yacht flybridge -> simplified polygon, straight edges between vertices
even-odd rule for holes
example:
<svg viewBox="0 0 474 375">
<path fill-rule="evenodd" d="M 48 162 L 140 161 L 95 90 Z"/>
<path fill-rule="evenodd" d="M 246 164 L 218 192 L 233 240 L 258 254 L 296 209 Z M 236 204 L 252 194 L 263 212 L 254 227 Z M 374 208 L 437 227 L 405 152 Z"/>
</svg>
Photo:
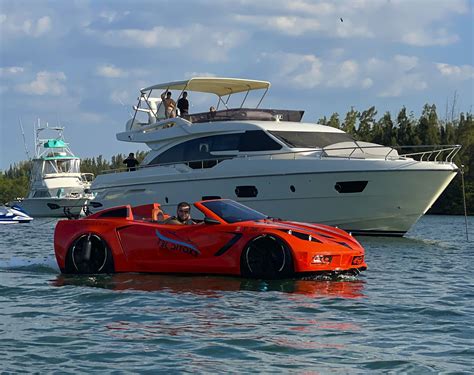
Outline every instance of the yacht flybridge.
<svg viewBox="0 0 474 375">
<path fill-rule="evenodd" d="M 80 159 L 73 154 L 63 136 L 63 127 L 40 126 L 39 122 L 35 130 L 35 156 L 32 162 L 30 181 L 30 189 L 26 198 L 21 198 L 9 204 L 17 205 L 34 217 L 60 217 L 65 215 L 64 210 L 52 210 L 49 206 L 64 207 L 68 214 L 79 215 L 88 201 L 93 198 L 93 194 L 89 191 L 91 182 L 94 174 L 80 172 Z M 43 137 L 43 133 L 50 133 L 48 138 Z"/>
<path fill-rule="evenodd" d="M 426 212 L 456 175 L 458 168 L 452 161 L 460 146 L 448 146 L 412 154 L 400 155 L 396 149 L 371 143 L 357 141 L 341 130 L 317 124 L 301 122 L 304 111 L 259 108 L 261 103 L 270 86 L 270 82 L 230 78 L 199 77 L 186 80 L 155 85 L 141 89 L 133 118 L 127 121 L 125 131 L 117 134 L 117 140 L 144 143 L 151 149 L 138 171 L 119 171 L 100 175 L 92 182 L 92 189 L 96 194 L 95 201 L 106 207 L 124 204 L 140 205 L 152 201 L 161 202 L 165 210 L 173 211 L 180 200 L 193 201 L 215 198 L 231 198 L 272 216 L 297 221 L 322 223 L 339 227 L 353 233 L 378 234 L 401 236 Z M 181 97 L 184 92 L 214 94 L 217 98 L 216 111 L 205 111 L 166 118 L 162 93 L 168 91 L 176 93 L 175 97 Z M 250 94 L 254 92 L 264 93 L 252 108 L 244 106 Z M 244 99 L 236 106 L 230 106 L 230 98 L 240 95 Z"/>
</svg>

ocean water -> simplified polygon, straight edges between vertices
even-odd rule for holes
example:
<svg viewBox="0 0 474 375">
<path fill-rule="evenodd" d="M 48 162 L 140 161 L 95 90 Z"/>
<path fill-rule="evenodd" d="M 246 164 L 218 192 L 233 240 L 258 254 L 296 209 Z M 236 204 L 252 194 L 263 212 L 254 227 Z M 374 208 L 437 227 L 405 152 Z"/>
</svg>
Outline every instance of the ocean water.
<svg viewBox="0 0 474 375">
<path fill-rule="evenodd" d="M 96 277 L 60 275 L 55 261 L 52 240 L 56 220 L 36 219 L 32 224 L 0 226 L 0 373 L 185 373 L 410 373 L 472 373 L 474 365 L 474 217 L 469 218 L 470 243 L 466 241 L 464 217 L 426 216 L 403 238 L 358 238 L 365 248 L 369 269 L 359 276 L 342 280 L 290 280 L 270 282 L 223 277 L 189 277 L 127 274 Z"/>
</svg>

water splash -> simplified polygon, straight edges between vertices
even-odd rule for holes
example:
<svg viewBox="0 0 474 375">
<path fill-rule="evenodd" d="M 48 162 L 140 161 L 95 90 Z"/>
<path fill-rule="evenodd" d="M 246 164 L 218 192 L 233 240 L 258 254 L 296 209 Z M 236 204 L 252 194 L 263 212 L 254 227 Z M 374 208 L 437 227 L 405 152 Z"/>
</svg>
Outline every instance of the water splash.
<svg viewBox="0 0 474 375">
<path fill-rule="evenodd" d="M 55 273 L 59 272 L 59 268 L 54 257 L 31 258 L 17 257 L 13 257 L 8 260 L 0 260 L 0 269 L 7 270 L 25 270 L 37 272 L 42 272 Z"/>
</svg>

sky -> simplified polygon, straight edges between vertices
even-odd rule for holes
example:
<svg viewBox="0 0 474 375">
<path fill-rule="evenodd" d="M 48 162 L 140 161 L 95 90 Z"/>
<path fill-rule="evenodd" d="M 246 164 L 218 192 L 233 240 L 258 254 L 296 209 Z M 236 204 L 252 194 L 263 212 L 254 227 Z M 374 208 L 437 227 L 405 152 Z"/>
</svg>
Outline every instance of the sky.
<svg viewBox="0 0 474 375">
<path fill-rule="evenodd" d="M 116 154 L 148 149 L 146 145 L 117 141 L 115 134 L 123 131 L 140 88 L 155 84 L 201 76 L 235 77 L 270 81 L 272 85 L 261 107 L 305 110 L 304 121 L 312 123 L 337 111 L 342 118 L 353 107 L 360 112 L 375 105 L 379 117 L 388 110 L 394 119 L 403 105 L 418 117 L 425 103 L 436 104 L 440 118 L 444 118 L 447 104 L 455 107 L 456 112 L 472 112 L 474 101 L 474 0 L 355 0 L 351 1 L 269 0 L 220 0 L 88 1 L 0 0 L 0 171 L 27 158 L 20 123 L 23 124 L 26 145 L 31 155 L 34 149 L 33 128 L 38 119 L 52 126 L 65 126 L 64 134 L 73 152 L 81 158 L 103 155 L 106 159 Z"/>
</svg>

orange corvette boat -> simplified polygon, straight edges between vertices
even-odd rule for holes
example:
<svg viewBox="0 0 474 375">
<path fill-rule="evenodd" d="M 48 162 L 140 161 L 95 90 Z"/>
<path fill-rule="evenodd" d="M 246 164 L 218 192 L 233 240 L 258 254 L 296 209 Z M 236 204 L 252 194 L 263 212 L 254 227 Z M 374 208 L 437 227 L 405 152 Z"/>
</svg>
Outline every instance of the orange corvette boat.
<svg viewBox="0 0 474 375">
<path fill-rule="evenodd" d="M 203 219 L 192 225 L 166 224 L 156 220 L 163 214 L 158 203 L 133 207 L 128 205 L 111 208 L 80 219 L 59 221 L 55 229 L 54 242 L 56 259 L 62 273 L 96 274 L 101 273 L 121 273 L 126 272 L 229 275 L 254 278 L 271 279 L 291 278 L 316 274 L 357 274 L 367 268 L 364 258 L 364 249 L 351 235 L 340 229 L 329 226 L 286 221 L 269 217 L 232 200 L 218 199 L 195 202 L 194 206 L 201 212 Z"/>
</svg>

